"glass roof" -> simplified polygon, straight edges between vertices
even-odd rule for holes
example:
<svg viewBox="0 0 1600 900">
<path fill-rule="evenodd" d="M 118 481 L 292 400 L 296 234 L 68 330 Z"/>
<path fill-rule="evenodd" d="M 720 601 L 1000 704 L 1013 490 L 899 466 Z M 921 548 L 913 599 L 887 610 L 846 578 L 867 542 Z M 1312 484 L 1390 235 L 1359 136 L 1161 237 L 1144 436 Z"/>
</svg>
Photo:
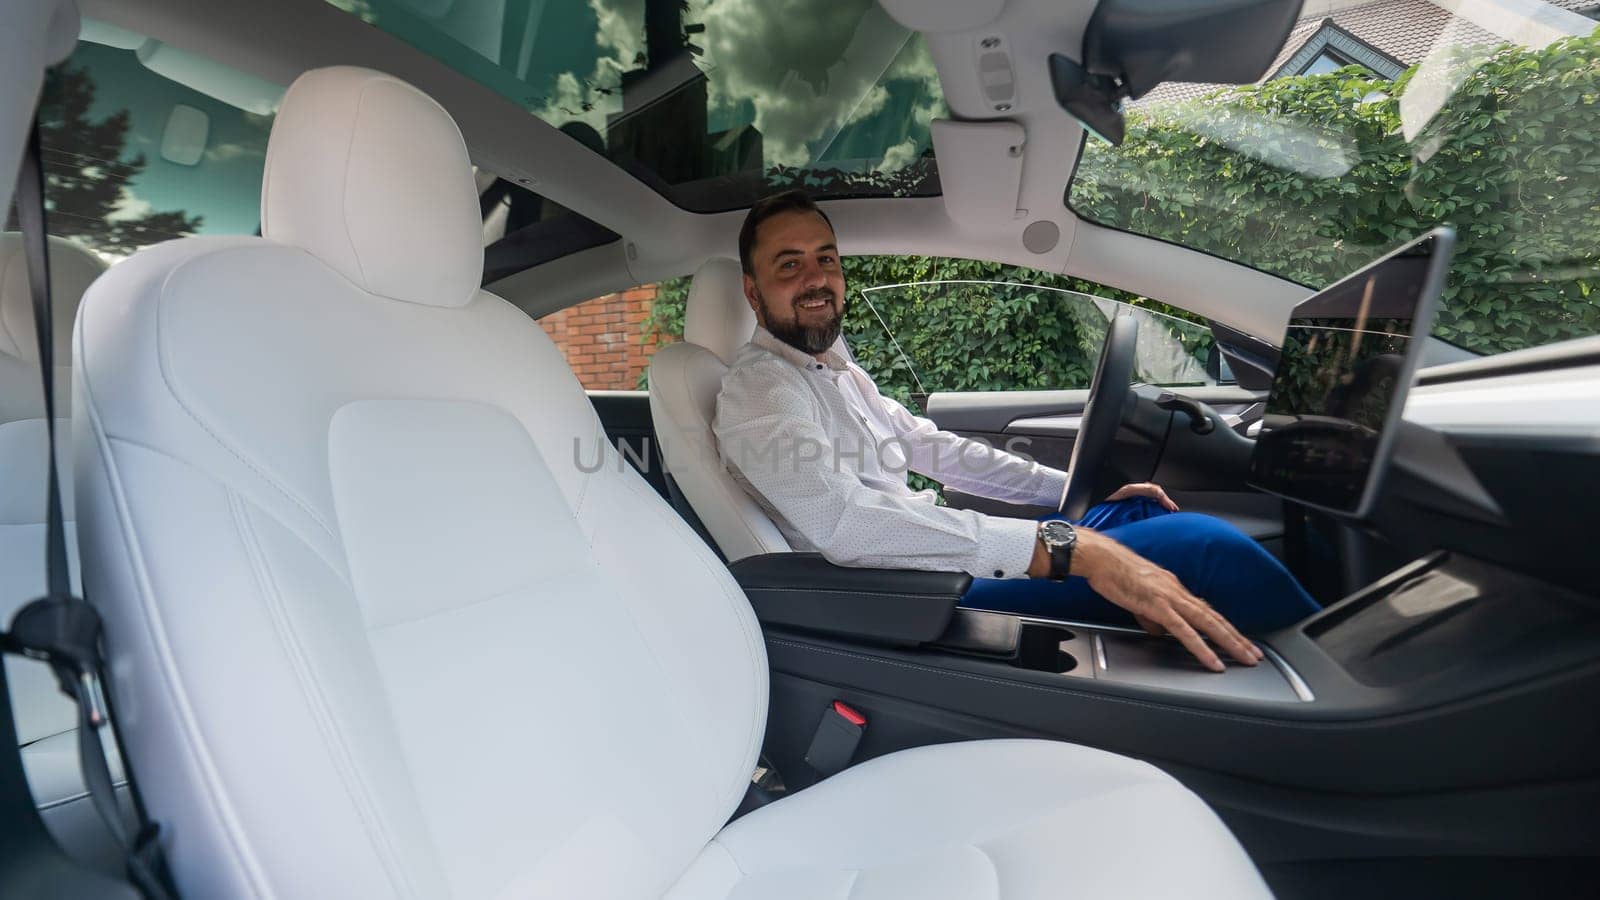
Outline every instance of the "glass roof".
<svg viewBox="0 0 1600 900">
<path fill-rule="evenodd" d="M 456 69 L 593 148 L 679 205 L 701 213 L 740 208 L 778 187 L 803 186 L 819 197 L 930 195 L 939 193 L 928 122 L 946 111 L 936 72 L 921 36 L 895 23 L 873 0 L 846 0 L 820 13 L 812 3 L 785 0 L 327 0 Z"/>
</svg>

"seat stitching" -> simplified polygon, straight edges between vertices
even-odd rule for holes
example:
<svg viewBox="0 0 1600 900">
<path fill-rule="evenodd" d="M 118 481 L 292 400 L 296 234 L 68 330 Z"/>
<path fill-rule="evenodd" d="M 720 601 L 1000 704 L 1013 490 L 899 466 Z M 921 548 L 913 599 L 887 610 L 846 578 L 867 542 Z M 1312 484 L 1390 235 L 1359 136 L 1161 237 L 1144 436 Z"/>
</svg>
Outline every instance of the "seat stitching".
<svg viewBox="0 0 1600 900">
<path fill-rule="evenodd" d="M 752 543 L 766 552 L 771 552 L 768 548 L 768 542 L 759 535 L 756 530 L 747 519 L 739 510 L 739 499 L 750 499 L 748 493 L 736 483 L 734 487 L 738 489 L 738 494 L 734 492 L 723 480 L 713 475 L 710 479 L 712 491 L 720 496 L 716 498 L 733 511 L 733 516 L 739 527 L 743 529 Z M 679 394 L 693 398 L 693 390 L 690 384 L 687 365 L 679 365 L 676 374 L 681 390 Z M 712 442 L 711 449 L 717 453 L 718 464 L 717 473 L 724 475 L 729 475 L 726 465 L 721 464 L 721 459 L 718 444 L 713 425 L 709 423 L 705 423 L 706 430 L 712 433 Z M 712 352 L 696 344 L 684 344 L 708 352 Z M 709 471 L 713 468 L 708 464 L 704 468 Z M 722 364 L 723 370 L 727 370 L 726 364 Z M 694 503 L 690 499 L 690 506 L 694 507 Z M 675 422 L 668 422 L 675 425 Z"/>
<path fill-rule="evenodd" d="M 220 485 L 226 485 L 223 479 L 205 472 L 189 461 L 176 456 L 161 448 L 145 442 L 124 437 L 109 438 L 110 443 L 124 446 L 133 447 L 158 455 L 183 465 L 214 480 Z M 326 556 L 324 552 L 311 542 L 301 538 L 301 543 L 309 549 L 333 576 L 339 580 L 341 584 L 351 590 L 355 589 L 347 573 Z"/>
<path fill-rule="evenodd" d="M 83 399 L 92 437 L 97 445 L 113 506 L 117 532 L 133 573 L 144 630 L 157 655 L 155 668 L 161 677 L 159 683 L 171 702 L 185 739 L 179 742 L 180 750 L 189 756 L 200 776 L 200 795 L 223 826 L 224 845 L 230 848 L 254 896 L 269 895 L 267 879 L 244 837 L 194 717 L 194 712 L 176 668 L 159 607 L 156 603 L 138 538 L 133 529 L 125 492 L 96 403 L 89 373 L 85 369 L 81 376 Z M 87 328 L 79 327 L 75 338 L 77 359 L 84 359 L 83 342 Z M 133 762 L 126 758 L 123 765 L 131 771 Z"/>
<path fill-rule="evenodd" d="M 970 845 L 988 865 L 992 880 L 993 889 L 990 895 L 996 898 L 1001 898 L 1000 872 L 999 866 L 986 848 L 974 841 Z"/>
<path fill-rule="evenodd" d="M 861 874 L 863 870 L 859 868 L 854 868 L 849 871 L 849 881 L 845 888 L 843 900 L 850 900 L 855 894 L 855 890 L 858 885 Z"/>
<path fill-rule="evenodd" d="M 625 479 L 626 486 L 645 501 L 646 508 L 651 510 L 682 538 L 689 537 L 694 539 L 682 541 L 691 547 L 690 556 L 697 561 L 713 582 L 722 586 L 721 592 L 746 639 L 746 655 L 750 668 L 750 681 L 752 685 L 766 679 L 766 649 L 761 640 L 759 627 L 752 628 L 753 612 L 746 597 L 735 581 L 732 591 L 727 586 L 732 577 L 718 561 L 714 567 L 707 561 L 713 558 L 709 549 L 695 536 L 681 534 L 688 525 L 639 477 L 635 473 L 633 479 Z M 751 718 L 750 731 L 747 738 L 745 756 L 758 755 L 765 728 L 765 715 Z M 736 792 L 743 786 L 742 782 L 732 790 Z M 731 798 L 718 798 L 725 803 Z"/>
<path fill-rule="evenodd" d="M 714 492 L 721 495 L 719 499 L 733 511 L 733 517 L 752 542 L 760 548 L 766 544 L 738 508 L 737 498 L 723 481 L 713 474 L 710 480 Z M 694 393 L 689 376 L 688 365 L 679 366 L 678 377 L 681 384 L 681 395 L 694 399 Z M 726 467 L 720 465 L 720 452 L 714 429 L 714 423 L 701 423 L 712 436 L 711 450 L 718 454 L 719 467 L 725 475 Z M 711 467 L 708 462 L 705 467 L 709 471 Z M 698 408 L 694 412 L 698 419 Z"/>
<path fill-rule="evenodd" d="M 352 115 L 346 149 L 343 170 L 340 176 L 340 211 L 341 223 L 350 252 L 360 274 L 363 289 L 371 293 L 378 293 L 372 289 L 356 244 L 350 232 L 349 197 L 349 173 L 353 152 L 354 140 L 360 119 L 362 106 L 366 98 L 368 89 L 381 79 L 369 79 L 361 85 L 361 89 L 356 98 L 355 109 Z"/>
<path fill-rule="evenodd" d="M 171 280 L 181 271 L 196 260 L 210 258 L 234 252 L 242 248 L 227 248 L 181 260 L 168 271 L 158 291 L 156 325 L 158 353 L 158 369 L 172 399 L 218 444 L 302 510 L 331 537 L 337 537 L 334 531 L 308 503 L 297 496 L 259 465 L 224 439 L 186 402 L 169 373 L 170 360 L 165 337 L 165 323 L 168 316 L 168 290 Z"/>
<path fill-rule="evenodd" d="M 409 896 L 419 896 L 401 862 L 399 853 L 372 800 L 372 792 L 365 782 L 322 689 L 276 583 L 243 499 L 236 491 L 227 487 L 226 492 L 237 532 L 245 548 L 257 586 L 271 615 L 279 642 L 288 656 L 304 697 L 348 793 L 371 841 L 381 857 L 386 857 L 385 875 L 397 890 Z"/>
</svg>

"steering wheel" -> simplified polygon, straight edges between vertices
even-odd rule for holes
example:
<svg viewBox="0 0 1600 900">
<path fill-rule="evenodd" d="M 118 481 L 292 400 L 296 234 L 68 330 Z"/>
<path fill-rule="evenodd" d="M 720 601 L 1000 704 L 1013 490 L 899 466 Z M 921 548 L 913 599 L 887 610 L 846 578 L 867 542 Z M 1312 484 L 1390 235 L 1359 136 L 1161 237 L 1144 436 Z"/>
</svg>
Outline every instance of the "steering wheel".
<svg viewBox="0 0 1600 900">
<path fill-rule="evenodd" d="M 1092 380 L 1067 470 L 1067 479 L 1060 510 L 1069 520 L 1078 521 L 1088 512 L 1099 477 L 1122 421 L 1133 382 L 1138 323 L 1136 317 L 1125 315 L 1112 318 Z"/>
</svg>

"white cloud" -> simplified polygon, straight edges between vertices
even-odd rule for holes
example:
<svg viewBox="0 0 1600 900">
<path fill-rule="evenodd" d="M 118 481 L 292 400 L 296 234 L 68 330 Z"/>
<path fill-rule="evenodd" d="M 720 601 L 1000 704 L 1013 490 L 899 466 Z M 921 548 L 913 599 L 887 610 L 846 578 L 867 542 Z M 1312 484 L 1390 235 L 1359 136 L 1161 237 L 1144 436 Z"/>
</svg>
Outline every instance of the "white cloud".
<svg viewBox="0 0 1600 900">
<path fill-rule="evenodd" d="M 914 162 L 920 156 L 917 143 L 914 139 L 909 138 L 888 148 L 878 168 L 882 171 L 888 173 L 899 171 Z"/>
<path fill-rule="evenodd" d="M 139 219 L 149 215 L 155 211 L 154 206 L 148 201 L 139 197 L 127 186 L 122 186 L 120 190 L 118 199 L 112 210 L 106 217 L 106 221 L 126 221 Z"/>
<path fill-rule="evenodd" d="M 541 119 L 560 125 L 573 121 L 582 121 L 604 135 L 607 116 L 622 110 L 621 73 L 636 68 L 634 61 L 644 49 L 643 26 L 644 0 L 588 0 L 597 20 L 595 42 L 601 52 L 592 71 L 584 75 L 573 72 L 560 73 L 555 86 L 542 107 L 534 111 Z"/>
<path fill-rule="evenodd" d="M 843 126 L 881 111 L 888 94 L 878 82 L 906 54 L 900 53 L 912 35 L 889 18 L 873 0 L 846 0 L 822 12 L 810 0 L 691 0 L 688 19 L 706 24 L 706 33 L 699 38 L 707 53 L 699 61 L 710 82 L 710 96 L 715 108 L 726 109 L 748 100 L 754 110 L 754 125 L 762 134 L 767 164 L 805 165 L 812 160 L 811 146 L 826 145 Z"/>
<path fill-rule="evenodd" d="M 709 112 L 730 112 L 747 103 L 754 112 L 753 126 L 761 132 L 766 165 L 807 165 L 847 125 L 881 112 L 890 96 L 882 80 L 901 78 L 937 82 L 933 62 L 919 41 L 907 52 L 913 34 L 889 18 L 873 0 L 846 0 L 821 11 L 811 0 L 689 0 L 684 22 L 705 24 L 705 31 L 689 38 L 706 52 L 694 61 L 706 76 Z M 557 125 L 580 120 L 604 134 L 607 116 L 622 111 L 621 73 L 635 69 L 635 61 L 644 50 L 644 0 L 587 0 L 597 19 L 596 45 L 602 52 L 591 73 L 562 72 L 537 115 Z M 916 106 L 911 116 L 922 126 L 944 110 L 942 100 Z M 916 156 L 916 147 L 894 147 L 893 165 L 902 166 Z"/>
<path fill-rule="evenodd" d="M 259 145 L 234 142 L 226 142 L 215 145 L 204 152 L 204 159 L 209 162 L 223 162 L 243 158 L 264 158 L 265 148 Z"/>
</svg>

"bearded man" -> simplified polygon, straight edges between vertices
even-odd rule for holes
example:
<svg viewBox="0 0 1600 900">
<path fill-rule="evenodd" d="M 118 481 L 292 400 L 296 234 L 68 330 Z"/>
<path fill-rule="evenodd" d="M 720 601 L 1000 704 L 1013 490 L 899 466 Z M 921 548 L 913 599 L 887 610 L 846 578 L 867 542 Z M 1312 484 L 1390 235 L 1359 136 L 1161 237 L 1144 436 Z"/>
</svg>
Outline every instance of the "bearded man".
<svg viewBox="0 0 1600 900">
<path fill-rule="evenodd" d="M 733 476 L 767 512 L 796 550 L 814 550 L 837 565 L 969 572 L 975 579 L 962 605 L 1059 619 L 1138 624 L 1153 633 L 1175 635 L 1207 667 L 1220 672 L 1224 665 L 1202 635 L 1242 664 L 1255 665 L 1263 653 L 1240 633 L 1265 631 L 1291 624 L 1319 608 L 1285 568 L 1252 539 L 1218 518 L 1181 512 L 1156 484 L 1126 485 L 1076 523 L 1055 516 L 1039 521 L 994 516 L 938 505 L 933 491 L 911 491 L 905 474 L 911 470 L 968 493 L 1014 503 L 1057 506 L 1066 473 L 939 429 L 880 392 L 870 376 L 852 361 L 840 337 L 847 295 L 836 239 L 829 218 L 801 191 L 768 196 L 750 209 L 738 239 L 744 291 L 759 324 L 723 379 L 713 426 L 722 458 Z"/>
</svg>

